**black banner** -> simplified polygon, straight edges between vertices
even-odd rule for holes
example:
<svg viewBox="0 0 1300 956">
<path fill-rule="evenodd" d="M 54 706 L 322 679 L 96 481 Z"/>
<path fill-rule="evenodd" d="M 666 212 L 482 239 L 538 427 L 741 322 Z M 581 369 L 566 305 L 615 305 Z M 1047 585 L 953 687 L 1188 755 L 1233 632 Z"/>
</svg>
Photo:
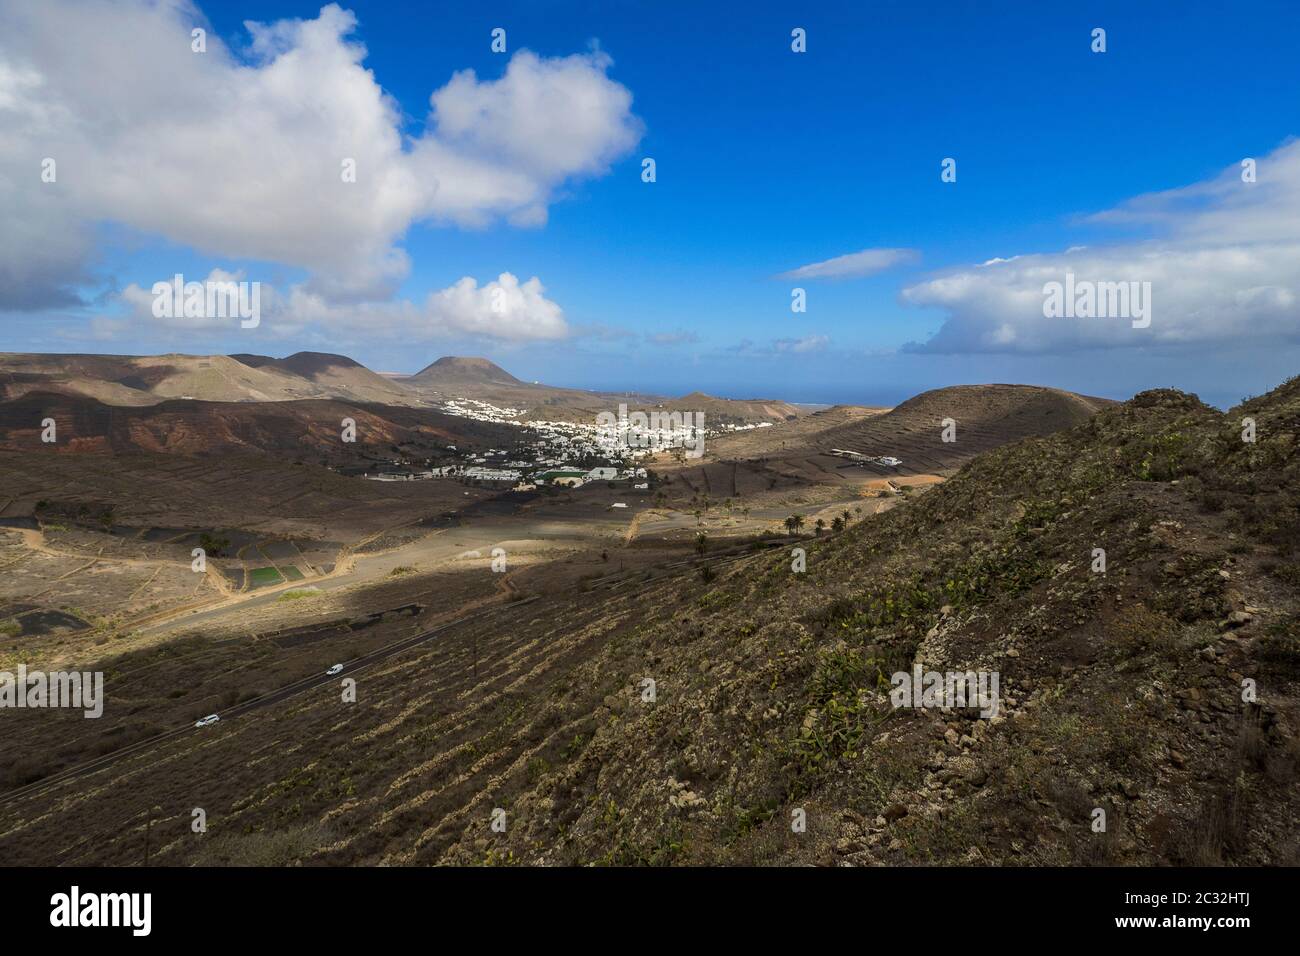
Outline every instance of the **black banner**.
<svg viewBox="0 0 1300 956">
<path fill-rule="evenodd" d="M 866 919 L 859 929 L 927 937 L 951 935 L 969 942 L 995 937 L 1012 925 L 1018 934 L 1042 929 L 1070 941 L 1094 937 L 1186 940 L 1193 935 L 1224 943 L 1261 930 L 1277 934 L 1288 923 L 1295 871 L 1251 869 L 990 869 L 974 868 L 570 870 L 525 869 L 48 869 L 0 869 L 8 941 L 78 935 L 133 944 L 148 941 L 217 943 L 279 940 L 339 942 L 410 924 L 466 929 L 476 926 L 495 943 L 517 931 L 536 938 L 539 927 L 576 927 L 593 920 L 621 922 L 634 934 L 661 935 L 666 924 L 689 920 L 734 938 L 788 919 L 793 930 L 824 919 L 823 930 Z"/>
</svg>

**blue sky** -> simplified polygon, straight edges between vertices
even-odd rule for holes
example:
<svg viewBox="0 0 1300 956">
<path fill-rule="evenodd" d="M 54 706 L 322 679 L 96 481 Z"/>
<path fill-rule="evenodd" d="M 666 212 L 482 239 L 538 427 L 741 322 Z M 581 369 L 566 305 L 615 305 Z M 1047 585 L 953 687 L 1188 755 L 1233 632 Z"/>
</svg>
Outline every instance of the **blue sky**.
<svg viewBox="0 0 1300 956">
<path fill-rule="evenodd" d="M 360 63 L 395 106 L 406 153 L 426 130 L 430 94 L 469 69 L 485 96 L 523 49 L 545 64 L 584 55 L 591 83 L 630 93 L 630 108 L 607 103 L 608 136 L 584 129 L 592 154 L 554 163 L 540 152 L 554 127 L 526 148 L 546 221 L 520 225 L 502 206 L 451 217 L 436 199 L 413 200 L 376 234 L 407 263 L 364 289 L 361 277 L 327 293 L 328 321 L 309 309 L 247 331 L 235 324 L 164 330 L 139 317 L 120 293 L 181 272 L 200 279 L 215 268 L 287 290 L 326 281 L 338 263 L 304 236 L 244 238 L 200 215 L 173 229 L 124 188 L 68 186 L 81 245 L 70 287 L 81 303 L 53 300 L 3 311 L 4 349 L 30 351 L 342 351 L 379 370 L 413 371 L 442 354 L 485 354 L 523 378 L 573 386 L 778 397 L 809 402 L 892 403 L 925 388 L 961 382 L 1025 381 L 1122 398 L 1148 386 L 1175 385 L 1227 405 L 1300 371 L 1300 278 L 1284 264 L 1295 236 L 1267 216 L 1294 211 L 1300 168 L 1287 138 L 1300 134 L 1300 6 L 1266 1 L 1239 10 L 1212 3 L 1077 3 L 954 3 L 937 3 L 347 3 L 357 22 L 341 34 L 366 48 Z M 1011 345 L 990 346 L 997 309 L 1023 308 L 1044 270 L 1094 271 L 1097 280 L 1145 278 L 1137 259 L 1163 263 L 1181 255 L 1178 268 L 1152 265 L 1153 335 L 1111 318 L 1105 331 L 1040 335 L 1033 303 L 1015 320 Z M 449 312 L 391 320 L 392 302 L 418 303 L 470 276 L 480 287 L 503 274 L 540 281 L 543 325 L 505 332 L 458 312 L 447 328 L 424 330 Z M 253 50 L 244 21 L 316 20 L 320 3 L 203 3 L 160 27 L 159 38 L 193 21 L 205 24 L 232 77 L 267 69 L 308 41 L 290 32 L 271 50 Z M 11 95 L 42 96 L 11 81 L 23 70 L 53 76 L 60 53 L 13 37 L 59 34 L 57 16 L 83 13 L 55 2 L 0 42 L 0 65 L 10 63 Z M 776 278 L 780 273 L 867 249 L 912 249 L 905 262 L 877 273 L 837 280 Z M 257 131 L 223 141 L 224 115 L 178 118 L 188 136 L 205 123 L 214 153 L 244 150 Z M 220 164 L 194 173 L 189 193 L 247 194 L 246 182 L 224 183 Z M 993 258 L 1034 257 L 1035 270 L 989 281 L 978 265 Z M 1246 156 L 1261 162 L 1255 193 L 1218 188 Z M 143 83 L 169 81 L 147 55 L 118 63 Z M 90 116 L 89 94 L 70 81 L 57 91 L 80 120 Z M 278 101 L 277 136 L 294 125 L 293 95 Z M 323 216 L 316 233 L 356 231 L 354 219 Z M 91 136 L 60 147 L 70 155 L 101 148 Z M 792 286 L 806 289 L 807 312 L 790 312 Z M 792 28 L 807 30 L 807 53 L 791 52 Z M 507 53 L 492 53 L 490 31 L 506 29 Z M 957 159 L 957 182 L 940 181 L 943 158 Z M 642 158 L 655 158 L 657 182 L 641 182 Z M 1248 270 L 1202 265 L 1255 256 Z M 1106 29 L 1106 53 L 1091 52 L 1093 28 Z M 1232 244 L 1215 238 L 1220 215 L 1229 219 Z M 292 160 L 253 178 L 291 176 Z M 443 177 L 436 160 L 413 171 Z M 231 215 L 257 218 L 235 198 Z M 51 146 L 30 134 L 33 155 Z M 955 274 L 959 288 L 931 284 Z"/>
</svg>

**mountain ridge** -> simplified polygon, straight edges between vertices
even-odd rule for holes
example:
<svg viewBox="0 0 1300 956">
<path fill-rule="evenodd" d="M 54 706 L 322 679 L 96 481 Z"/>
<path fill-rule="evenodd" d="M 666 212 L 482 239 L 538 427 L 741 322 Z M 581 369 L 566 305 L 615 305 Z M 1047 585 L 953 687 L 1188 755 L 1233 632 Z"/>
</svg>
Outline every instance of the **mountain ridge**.
<svg viewBox="0 0 1300 956">
<path fill-rule="evenodd" d="M 150 356 L 38 353 L 0 353 L 0 396 L 10 401 L 32 391 L 84 396 L 114 407 L 145 406 L 176 399 L 217 402 L 274 402 L 329 399 L 427 407 L 455 399 L 472 399 L 503 407 L 523 408 L 526 419 L 590 420 L 625 403 L 634 410 L 670 409 L 703 413 L 712 423 L 791 422 L 814 414 L 807 408 L 773 398 L 724 399 L 698 389 L 678 398 L 630 393 L 606 393 L 523 381 L 483 356 L 442 356 L 411 376 L 382 375 L 345 355 L 300 350 L 282 358 L 252 353 L 225 355 L 191 355 L 176 353 Z M 1047 388 L 1024 386 L 978 386 L 983 389 L 1038 389 L 1086 414 L 1105 401 Z M 928 393 L 909 399 L 914 404 Z"/>
</svg>

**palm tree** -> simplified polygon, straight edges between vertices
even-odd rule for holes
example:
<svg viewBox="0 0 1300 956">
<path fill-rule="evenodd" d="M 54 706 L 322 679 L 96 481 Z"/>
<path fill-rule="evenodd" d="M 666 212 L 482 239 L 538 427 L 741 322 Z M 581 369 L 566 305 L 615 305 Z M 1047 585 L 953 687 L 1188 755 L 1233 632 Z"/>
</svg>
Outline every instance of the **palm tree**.
<svg viewBox="0 0 1300 956">
<path fill-rule="evenodd" d="M 788 531 L 792 534 L 797 533 L 802 527 L 804 523 L 804 516 L 797 514 L 793 514 L 785 519 L 785 525 Z"/>
<path fill-rule="evenodd" d="M 815 520 L 815 532 L 819 537 L 823 532 L 826 526 L 825 522 L 821 517 Z"/>
<path fill-rule="evenodd" d="M 837 516 L 833 519 L 831 527 L 833 532 L 840 532 L 845 526 L 845 519 L 841 516 Z"/>
</svg>

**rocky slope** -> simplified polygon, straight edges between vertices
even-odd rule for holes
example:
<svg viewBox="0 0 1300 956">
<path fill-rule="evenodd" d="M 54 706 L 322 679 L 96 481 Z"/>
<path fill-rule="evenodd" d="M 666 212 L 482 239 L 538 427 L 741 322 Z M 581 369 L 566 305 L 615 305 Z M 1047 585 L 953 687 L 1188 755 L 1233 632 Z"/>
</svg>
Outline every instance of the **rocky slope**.
<svg viewBox="0 0 1300 956">
<path fill-rule="evenodd" d="M 567 752 L 541 753 L 528 768 L 496 777 L 490 798 L 514 821 L 505 834 L 492 832 L 484 813 L 440 857 L 455 862 L 986 864 L 1297 862 L 1300 766 L 1300 379 L 1225 415 L 1178 391 L 1148 391 L 1069 430 L 991 451 L 912 504 L 808 545 L 808 572 L 792 573 L 790 556 L 758 556 L 721 568 L 714 579 L 609 600 L 586 634 L 598 651 L 529 711 L 535 726 L 581 727 Z M 893 709 L 888 678 L 917 664 L 939 671 L 998 671 L 1002 709 L 990 720 L 966 710 Z M 1257 442 L 1241 440 L 1244 417 L 1256 420 Z M 1096 548 L 1106 550 L 1105 573 L 1095 569 Z M 792 831 L 797 810 L 805 814 L 806 832 Z M 646 678 L 655 680 L 654 702 L 645 700 Z"/>
</svg>

